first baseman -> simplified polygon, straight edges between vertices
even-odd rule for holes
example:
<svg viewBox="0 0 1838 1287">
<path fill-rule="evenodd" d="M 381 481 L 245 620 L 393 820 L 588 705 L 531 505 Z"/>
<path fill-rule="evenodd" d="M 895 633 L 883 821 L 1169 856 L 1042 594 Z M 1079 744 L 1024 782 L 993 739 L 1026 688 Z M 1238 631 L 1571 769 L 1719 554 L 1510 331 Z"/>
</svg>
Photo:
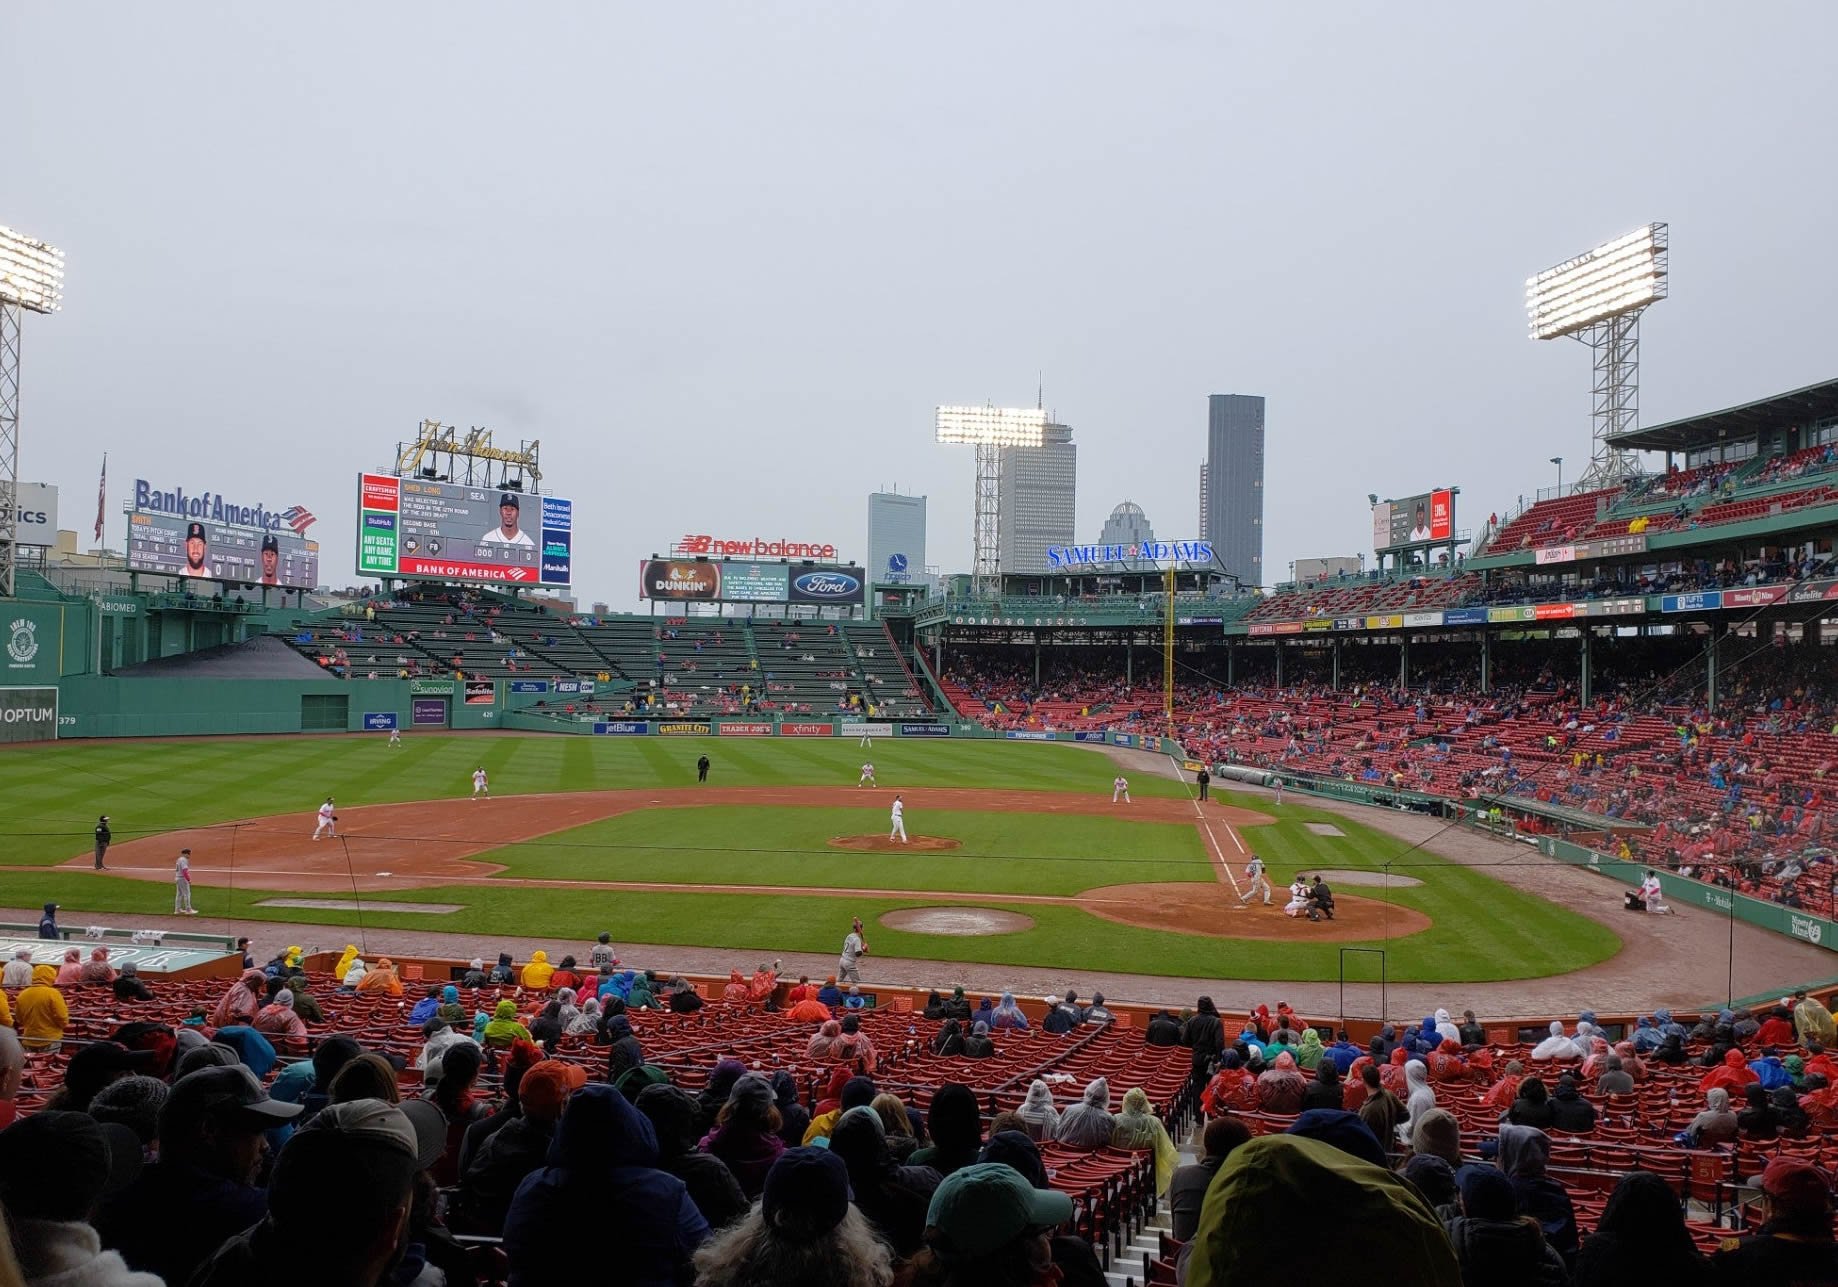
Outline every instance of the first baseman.
<svg viewBox="0 0 1838 1287">
<path fill-rule="evenodd" d="M 312 839 L 317 840 L 323 835 L 336 838 L 335 829 L 336 820 L 333 798 L 329 795 L 317 811 L 317 823 Z"/>
<path fill-rule="evenodd" d="M 1126 803 L 1131 803 L 1127 778 L 1119 774 L 1113 781 L 1113 803 L 1118 802 L 1119 798 Z"/>
</svg>

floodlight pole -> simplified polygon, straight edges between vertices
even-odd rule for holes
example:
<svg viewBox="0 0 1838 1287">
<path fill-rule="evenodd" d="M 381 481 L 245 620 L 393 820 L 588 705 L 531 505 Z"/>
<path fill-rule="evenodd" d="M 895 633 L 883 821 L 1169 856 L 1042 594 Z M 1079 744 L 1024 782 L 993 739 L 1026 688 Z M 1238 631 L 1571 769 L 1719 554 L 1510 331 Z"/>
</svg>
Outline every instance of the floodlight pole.
<svg viewBox="0 0 1838 1287">
<path fill-rule="evenodd" d="M 1616 485 L 1637 471 L 1631 454 L 1611 447 L 1612 436 L 1638 429 L 1639 320 L 1645 309 L 1640 309 L 1607 318 L 1577 333 L 1574 337 L 1591 348 L 1593 360 L 1592 421 L 1592 452 L 1590 464 L 1574 486 L 1580 492 Z"/>
<path fill-rule="evenodd" d="M 0 297 L 0 597 L 13 597 L 16 589 L 17 555 L 17 513 L 19 384 L 22 308 Z"/>
<path fill-rule="evenodd" d="M 973 567 L 976 592 L 979 597 L 1000 597 L 999 566 L 1001 448 L 993 442 L 981 442 L 976 445 L 976 485 L 973 542 Z"/>
</svg>

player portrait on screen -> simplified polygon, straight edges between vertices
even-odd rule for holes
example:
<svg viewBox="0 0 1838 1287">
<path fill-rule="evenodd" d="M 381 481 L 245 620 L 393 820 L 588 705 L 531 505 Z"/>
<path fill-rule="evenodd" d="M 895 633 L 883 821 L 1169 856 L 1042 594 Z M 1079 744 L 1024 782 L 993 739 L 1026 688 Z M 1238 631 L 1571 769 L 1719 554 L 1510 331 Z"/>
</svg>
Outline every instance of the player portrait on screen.
<svg viewBox="0 0 1838 1287">
<path fill-rule="evenodd" d="M 480 546 L 518 546 L 533 548 L 535 543 L 531 537 L 520 528 L 520 501 L 517 493 L 503 492 L 499 500 L 499 526 L 486 533 L 479 541 Z"/>
<path fill-rule="evenodd" d="M 186 558 L 184 576 L 211 578 L 213 573 L 207 562 L 208 550 L 206 531 L 204 524 L 193 520 L 187 525 L 185 546 Z"/>
<path fill-rule="evenodd" d="M 278 565 L 279 555 L 277 538 L 271 534 L 265 534 L 262 539 L 260 557 L 261 574 L 260 583 L 266 585 L 278 585 Z"/>
<path fill-rule="evenodd" d="M 1409 540 L 1413 542 L 1426 541 L 1432 539 L 1426 503 L 1420 502 L 1415 506 Z"/>
</svg>

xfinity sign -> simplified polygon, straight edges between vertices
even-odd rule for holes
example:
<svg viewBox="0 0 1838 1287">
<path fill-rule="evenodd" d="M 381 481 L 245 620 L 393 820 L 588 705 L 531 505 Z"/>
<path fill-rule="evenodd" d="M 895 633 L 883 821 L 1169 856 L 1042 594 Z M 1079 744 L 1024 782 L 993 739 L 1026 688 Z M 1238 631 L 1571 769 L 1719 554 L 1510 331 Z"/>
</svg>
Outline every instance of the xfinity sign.
<svg viewBox="0 0 1838 1287">
<path fill-rule="evenodd" d="M 1164 564 L 1212 564 L 1216 559 L 1210 541 L 1189 541 L 1128 543 L 1048 547 L 1047 553 L 1050 569 L 1067 569 L 1107 564 L 1157 563 Z"/>
</svg>

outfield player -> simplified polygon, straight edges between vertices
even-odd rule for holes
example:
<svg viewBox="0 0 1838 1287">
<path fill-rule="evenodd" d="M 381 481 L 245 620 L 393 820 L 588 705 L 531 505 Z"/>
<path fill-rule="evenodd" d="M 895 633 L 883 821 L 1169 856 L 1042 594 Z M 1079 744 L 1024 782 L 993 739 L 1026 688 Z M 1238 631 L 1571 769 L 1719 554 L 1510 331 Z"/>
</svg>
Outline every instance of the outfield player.
<svg viewBox="0 0 1838 1287">
<path fill-rule="evenodd" d="M 1252 854 L 1244 872 L 1249 882 L 1247 889 L 1241 896 L 1241 903 L 1247 903 L 1261 889 L 1265 907 L 1271 904 L 1273 891 L 1267 875 L 1265 865 L 1257 855 Z"/>
<path fill-rule="evenodd" d="M 388 741 L 388 746 L 394 748 L 402 746 L 399 727 L 392 726 L 390 730 L 390 735 Z"/>
<path fill-rule="evenodd" d="M 475 801 L 481 797 L 489 798 L 489 785 L 487 771 L 480 765 L 472 775 L 472 797 Z"/>
<path fill-rule="evenodd" d="M 1130 803 L 1129 786 L 1126 778 L 1122 774 L 1113 779 L 1113 804 L 1118 802 L 1119 798 L 1126 803 Z"/>
<path fill-rule="evenodd" d="M 908 839 L 904 825 L 904 808 L 901 796 L 896 795 L 891 807 L 891 827 L 889 840 L 897 839 L 902 843 L 907 843 Z"/>
<path fill-rule="evenodd" d="M 877 785 L 875 777 L 875 769 L 873 763 L 869 761 L 862 764 L 857 786 L 867 785 L 872 787 Z"/>
<path fill-rule="evenodd" d="M 336 815 L 334 811 L 333 797 L 328 796 L 317 812 L 317 823 L 312 839 L 317 841 L 322 835 L 335 838 Z"/>
<path fill-rule="evenodd" d="M 851 931 L 845 938 L 839 961 L 838 981 L 844 983 L 860 983 L 859 956 L 867 954 L 869 949 L 862 934 L 862 921 L 854 917 Z"/>
<path fill-rule="evenodd" d="M 872 736 L 864 729 L 859 741 L 859 746 L 864 749 L 871 749 L 872 745 Z"/>
<path fill-rule="evenodd" d="M 191 903 L 190 848 L 183 848 L 180 852 L 175 864 L 175 897 L 174 914 L 196 915 Z"/>
</svg>

